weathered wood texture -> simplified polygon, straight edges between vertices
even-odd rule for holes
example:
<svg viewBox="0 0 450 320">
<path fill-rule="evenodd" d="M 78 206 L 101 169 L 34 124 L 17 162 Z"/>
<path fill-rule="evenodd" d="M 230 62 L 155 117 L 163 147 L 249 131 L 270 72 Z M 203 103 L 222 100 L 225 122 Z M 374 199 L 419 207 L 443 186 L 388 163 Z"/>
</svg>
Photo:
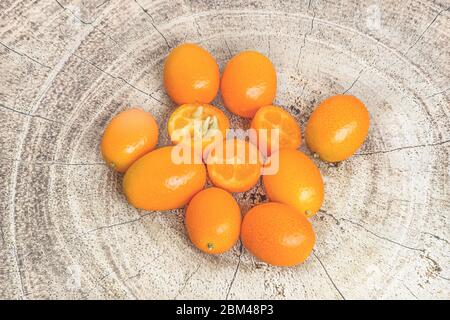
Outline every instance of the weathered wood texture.
<svg viewBox="0 0 450 320">
<path fill-rule="evenodd" d="M 185 1 L 61 0 L 1 0 L 0 6 L 0 298 L 337 298 L 450 298 L 450 252 L 449 237 L 450 193 L 450 2 L 446 0 L 424 1 L 275 1 Z M 314 253 L 305 264 L 289 269 L 274 268 L 255 260 L 239 246 L 226 255 L 214 257 L 203 254 L 191 246 L 184 232 L 182 211 L 152 213 L 136 210 L 127 204 L 121 192 L 121 177 L 104 166 L 99 151 L 100 136 L 110 118 L 128 105 L 138 105 L 153 113 L 161 125 L 161 145 L 168 143 L 165 122 L 174 106 L 162 88 L 162 62 L 170 48 L 184 41 L 198 42 L 212 52 L 221 66 L 234 54 L 245 49 L 257 49 L 269 56 L 275 63 L 280 78 L 276 103 L 286 107 L 304 124 L 314 106 L 329 95 L 344 92 L 353 93 L 365 102 L 371 114 L 370 136 L 358 154 L 335 167 L 316 160 L 326 180 L 326 199 L 322 211 L 312 219 L 318 237 Z M 245 213 L 251 204 L 266 199 L 259 184 L 253 190 L 237 196 Z M 232 117 L 232 125 L 249 125 L 245 121 Z"/>
</svg>

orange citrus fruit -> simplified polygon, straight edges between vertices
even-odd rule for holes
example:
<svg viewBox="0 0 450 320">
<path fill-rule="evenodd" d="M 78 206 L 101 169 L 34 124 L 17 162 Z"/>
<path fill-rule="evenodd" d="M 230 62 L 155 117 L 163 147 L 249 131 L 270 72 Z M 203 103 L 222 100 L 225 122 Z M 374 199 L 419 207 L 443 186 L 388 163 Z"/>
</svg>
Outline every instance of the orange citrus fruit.
<svg viewBox="0 0 450 320">
<path fill-rule="evenodd" d="M 238 239 L 240 234 L 241 218 L 240 209 L 235 199 L 227 191 L 213 187 L 201 191 L 194 196 L 187 207 L 185 215 L 185 223 L 189 237 L 194 245 L 199 249 L 207 253 L 215 254 L 219 254 L 227 251 L 234 246 Z"/>
<path fill-rule="evenodd" d="M 258 145 L 262 153 L 269 156 L 271 153 L 284 148 L 297 149 L 301 144 L 302 139 L 300 126 L 295 119 L 290 113 L 279 107 L 271 105 L 260 108 L 256 113 L 251 122 L 251 128 L 255 129 L 257 132 Z M 278 129 L 279 135 L 278 145 L 272 141 L 272 129 Z M 263 151 L 261 150 L 262 146 L 266 146 Z"/>
<path fill-rule="evenodd" d="M 156 122 L 150 113 L 144 111 L 138 108 L 133 108 L 124 111 L 116 115 L 109 123 L 104 132 L 101 143 L 101 149 L 104 160 L 114 169 L 119 172 L 125 172 L 131 164 L 142 156 L 155 148 L 158 141 L 158 127 Z"/>
<path fill-rule="evenodd" d="M 201 104 L 193 103 L 179 106 L 171 115 L 168 122 L 168 131 L 173 143 L 190 143 L 193 147 L 196 140 L 203 149 L 210 144 L 224 139 L 226 135 L 226 131 L 229 127 L 229 122 L 228 118 L 220 109 L 208 104 Z"/>
<path fill-rule="evenodd" d="M 221 83 L 221 92 L 225 106 L 232 112 L 242 117 L 251 118 L 260 107 L 272 104 L 276 94 L 277 80 L 276 72 L 272 63 L 267 57 L 260 53 L 255 51 L 245 51 L 236 55 L 229 61 L 224 70 Z"/>
<path fill-rule="evenodd" d="M 309 149 L 319 155 L 324 161 L 333 162 L 338 162 L 347 159 L 356 152 L 364 142 L 368 134 L 370 118 L 369 113 L 365 106 L 360 100 L 353 96 L 349 95 L 337 95 L 329 98 L 322 102 L 313 112 L 307 123 L 305 131 L 305 139 Z"/>
<path fill-rule="evenodd" d="M 278 170 L 274 175 L 263 175 L 263 182 L 268 198 L 272 201 L 284 203 L 292 206 L 308 217 L 314 215 L 321 207 L 324 197 L 324 186 L 321 174 L 315 163 L 303 153 L 297 150 L 291 149 L 282 149 L 272 154 L 268 159 L 267 163 L 279 160 L 279 166 Z"/>
<path fill-rule="evenodd" d="M 261 173 L 261 156 L 256 146 L 244 140 L 236 139 L 229 139 L 214 145 L 209 151 L 206 157 L 208 175 L 212 183 L 216 186 L 224 189 L 230 192 L 243 192 L 249 190 L 257 183 Z"/>
<path fill-rule="evenodd" d="M 130 204 L 137 208 L 148 210 L 166 210 L 179 208 L 187 204 L 194 195 L 203 188 L 206 182 L 206 169 L 203 163 L 199 160 L 188 163 L 179 163 L 173 160 L 173 151 L 175 147 L 170 146 L 157 149 L 140 158 L 128 169 L 124 177 L 123 184 L 124 192 Z"/>
<path fill-rule="evenodd" d="M 315 234 L 311 224 L 306 217 L 290 206 L 283 204 L 274 202 L 270 202 L 255 206 L 245 214 L 242 224 L 241 231 L 241 239 L 244 246 L 248 251 L 261 260 L 275 266 L 294 266 L 306 260 L 310 254 L 315 244 Z"/>
<path fill-rule="evenodd" d="M 215 60 L 208 51 L 195 44 L 186 43 L 180 45 L 172 50 L 165 61 L 164 70 L 164 85 L 167 92 L 171 99 L 178 104 L 192 103 L 196 102 L 203 103 L 210 103 L 215 97 L 219 88 L 220 78 L 219 68 Z"/>
</svg>

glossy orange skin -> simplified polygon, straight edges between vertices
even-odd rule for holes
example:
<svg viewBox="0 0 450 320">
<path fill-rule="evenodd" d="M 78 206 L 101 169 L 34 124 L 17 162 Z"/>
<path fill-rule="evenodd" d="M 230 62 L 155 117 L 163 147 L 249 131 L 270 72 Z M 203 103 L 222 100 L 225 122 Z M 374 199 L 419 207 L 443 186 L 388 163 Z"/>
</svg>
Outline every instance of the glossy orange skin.
<svg viewBox="0 0 450 320">
<path fill-rule="evenodd" d="M 140 158 L 128 169 L 124 177 L 123 184 L 124 192 L 129 203 L 135 207 L 146 210 L 166 210 L 180 208 L 187 204 L 193 196 L 203 188 L 206 182 L 206 169 L 204 163 L 180 164 L 175 164 L 172 160 L 172 151 L 174 147 L 169 146 L 157 149 Z"/>
<path fill-rule="evenodd" d="M 202 137 L 202 141 L 201 145 L 203 150 L 212 143 L 216 142 L 220 137 L 221 141 L 226 135 L 226 131 L 230 126 L 229 119 L 222 110 L 212 105 L 206 104 L 193 103 L 191 104 L 184 104 L 175 109 L 168 121 L 168 131 L 172 141 L 175 144 L 189 142 L 193 147 L 194 143 L 194 130 L 192 127 L 189 132 L 192 139 L 189 141 L 183 141 L 186 139 L 179 138 L 174 135 L 175 131 L 181 129 L 187 125 L 190 126 L 193 119 L 193 115 L 200 106 L 203 110 L 201 116 L 196 120 L 204 121 L 208 117 L 216 117 L 218 122 L 218 129 L 220 132 L 220 136 L 213 136 L 209 138 Z"/>
<path fill-rule="evenodd" d="M 156 147 L 158 140 L 158 127 L 156 122 L 150 113 L 144 111 L 138 108 L 134 108 L 124 111 L 116 115 L 109 123 L 104 132 L 101 143 L 101 150 L 104 160 L 114 169 L 119 172 L 125 172 L 131 164 L 145 154 L 151 151 Z"/>
<path fill-rule="evenodd" d="M 273 202 L 269 202 L 254 207 L 246 213 L 243 220 L 241 230 L 241 239 L 243 244 L 246 249 L 259 259 L 274 266 L 293 266 L 304 262 L 310 254 L 315 244 L 315 234 L 311 224 L 306 217 L 293 208 L 284 204 Z"/>
<path fill-rule="evenodd" d="M 201 191 L 194 196 L 187 207 L 185 215 L 185 223 L 189 237 L 193 244 L 199 249 L 210 254 L 219 254 L 227 251 L 233 247 L 239 238 L 241 222 L 241 215 L 239 206 L 231 194 L 222 189 L 213 187 Z"/>
<path fill-rule="evenodd" d="M 315 109 L 307 123 L 305 133 L 306 142 L 310 150 L 319 155 L 322 160 L 329 162 L 337 162 L 342 161 L 350 157 L 358 150 L 365 140 L 368 134 L 370 119 L 369 113 L 365 106 L 360 100 L 353 96 L 349 95 L 337 95 L 329 98 L 324 101 Z"/>
<path fill-rule="evenodd" d="M 232 112 L 237 115 L 248 118 L 253 117 L 257 110 L 263 106 L 272 104 L 276 94 L 277 82 L 277 78 L 275 69 L 272 63 L 267 57 L 256 51 L 245 51 L 236 55 L 229 61 L 224 70 L 221 82 L 221 92 L 225 106 Z"/>
<path fill-rule="evenodd" d="M 302 140 L 301 129 L 295 118 L 287 111 L 280 107 L 269 105 L 260 108 L 256 113 L 251 122 L 251 128 L 255 129 L 258 133 L 257 137 L 258 139 L 258 146 L 263 154 L 269 156 L 271 153 L 284 148 L 296 149 L 300 147 Z M 271 129 L 279 129 L 279 144 L 277 148 L 271 141 Z M 267 146 L 265 150 L 261 150 L 261 146 L 265 144 Z M 266 134 L 263 133 L 262 129 L 266 129 Z"/>
<path fill-rule="evenodd" d="M 261 174 L 262 164 L 262 158 L 256 146 L 244 140 L 236 139 L 230 139 L 225 141 L 222 145 L 222 156 L 210 150 L 205 151 L 208 174 L 211 181 L 215 186 L 222 188 L 230 192 L 243 192 L 252 188 L 258 181 Z M 226 161 L 227 148 L 232 151 L 234 147 L 236 157 L 229 159 L 233 160 Z M 244 150 L 245 158 L 240 158 L 238 150 Z M 251 159 L 251 155 L 255 156 L 253 160 Z"/>
<path fill-rule="evenodd" d="M 323 202 L 324 196 L 324 186 L 321 174 L 315 163 L 303 153 L 297 150 L 289 149 L 282 149 L 269 156 L 268 162 L 278 157 L 279 161 L 279 169 L 277 173 L 273 175 L 263 175 L 263 182 L 268 198 L 273 201 L 287 204 L 295 208 L 308 217 L 314 215 L 320 208 Z"/>
<path fill-rule="evenodd" d="M 219 68 L 215 60 L 208 51 L 195 44 L 187 43 L 180 45 L 172 50 L 165 61 L 164 70 L 164 85 L 167 93 L 171 98 L 178 105 L 197 102 L 202 103 L 210 103 L 216 96 L 219 88 L 220 78 Z"/>
</svg>

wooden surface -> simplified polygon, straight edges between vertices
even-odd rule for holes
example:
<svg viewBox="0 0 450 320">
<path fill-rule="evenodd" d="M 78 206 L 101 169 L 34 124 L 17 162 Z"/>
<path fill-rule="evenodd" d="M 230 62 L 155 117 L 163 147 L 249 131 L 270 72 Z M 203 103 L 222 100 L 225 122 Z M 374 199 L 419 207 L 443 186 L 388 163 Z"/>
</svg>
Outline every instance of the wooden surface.
<svg viewBox="0 0 450 320">
<path fill-rule="evenodd" d="M 0 298 L 273 298 L 278 299 L 329 298 L 333 299 L 370 298 L 450 298 L 450 247 L 449 243 L 450 189 L 450 0 L 420 1 L 277 1 L 186 1 L 61 0 L 57 1 L 1 0 L 0 9 Z M 311 220 L 318 235 L 314 253 L 303 265 L 286 269 L 271 267 L 254 259 L 238 245 L 229 253 L 218 257 L 202 254 L 190 244 L 184 232 L 182 211 L 156 213 L 136 210 L 127 204 L 121 192 L 121 177 L 104 166 L 99 151 L 100 136 L 110 118 L 128 105 L 138 105 L 154 114 L 160 124 L 160 145 L 168 143 L 165 122 L 174 106 L 162 88 L 162 63 L 170 48 L 184 41 L 198 42 L 213 53 L 222 68 L 231 55 L 245 49 L 256 49 L 269 56 L 277 67 L 279 86 L 276 103 L 288 108 L 303 125 L 316 104 L 332 94 L 347 92 L 355 95 L 365 102 L 371 114 L 371 127 L 368 139 L 357 155 L 335 167 L 316 160 L 326 181 L 326 200 L 320 213 Z M 244 212 L 254 203 L 266 199 L 259 184 L 253 190 L 237 196 Z M 232 117 L 233 126 L 248 126 L 248 122 Z"/>
</svg>

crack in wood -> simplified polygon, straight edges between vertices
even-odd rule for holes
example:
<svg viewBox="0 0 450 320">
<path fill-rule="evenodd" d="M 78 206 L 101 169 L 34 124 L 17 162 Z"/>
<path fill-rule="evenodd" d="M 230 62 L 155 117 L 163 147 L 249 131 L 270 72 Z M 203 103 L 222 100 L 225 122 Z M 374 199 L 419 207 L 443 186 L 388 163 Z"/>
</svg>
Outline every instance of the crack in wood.
<svg viewBox="0 0 450 320">
<path fill-rule="evenodd" d="M 407 285 L 402 282 L 401 282 L 404 288 L 417 300 L 419 300 L 419 299 Z"/>
<path fill-rule="evenodd" d="M 229 56 L 229 60 L 230 59 L 233 57 L 232 52 L 229 46 L 228 41 L 224 38 L 223 38 L 225 45 L 227 48 Z"/>
<path fill-rule="evenodd" d="M 174 300 L 176 300 L 181 293 L 183 292 L 191 278 L 197 273 L 201 266 L 201 262 L 192 273 L 188 276 L 179 290 L 173 299 Z"/>
<path fill-rule="evenodd" d="M 37 64 L 45 68 L 50 70 L 51 68 L 51 67 L 46 65 L 35 59 L 27 54 L 20 52 L 15 49 L 12 48 L 1 42 L 0 43 L 0 44 L 8 50 L 18 55 L 28 59 Z"/>
<path fill-rule="evenodd" d="M 19 285 L 21 297 L 22 300 L 25 300 L 28 293 L 26 293 L 23 279 L 22 272 L 19 265 L 19 258 L 17 250 L 16 242 L 14 239 L 13 248 L 13 252 L 14 258 L 16 262 L 17 268 L 16 272 L 17 272 L 19 280 Z M 15 222 L 14 220 L 14 224 L 15 226 Z"/>
<path fill-rule="evenodd" d="M 82 57 L 74 53 L 73 55 L 85 63 L 87 63 L 95 68 L 104 74 L 114 79 L 124 82 L 124 83 L 132 88 L 137 91 L 158 102 L 167 107 L 171 107 L 153 96 L 152 94 L 145 91 L 139 88 L 128 81 L 122 77 L 118 76 L 116 76 L 103 69 L 99 67 L 94 63 L 89 60 Z"/>
<path fill-rule="evenodd" d="M 325 267 L 325 266 L 320 259 L 313 250 L 313 252 L 312 253 L 317 260 L 320 264 L 326 275 L 335 289 L 338 293 L 342 299 L 342 300 L 346 300 L 344 296 L 330 275 Z"/>
<path fill-rule="evenodd" d="M 432 272 L 439 274 L 442 270 L 438 262 L 436 261 L 427 254 L 425 248 L 417 248 L 408 246 L 391 239 L 384 236 L 379 235 L 376 233 L 370 230 L 361 224 L 357 222 L 344 218 L 337 218 L 333 215 L 329 213 L 322 211 L 322 213 L 333 218 L 336 221 L 343 221 L 349 223 L 358 227 L 378 238 L 399 246 L 403 248 L 421 253 L 421 257 L 427 260 L 431 263 L 432 267 Z"/>
<path fill-rule="evenodd" d="M 64 11 L 68 11 L 74 18 L 82 23 L 82 24 L 89 25 L 93 26 L 94 28 L 96 27 L 92 25 L 94 24 L 96 19 L 95 19 L 91 21 L 90 22 L 83 19 L 75 14 L 71 9 L 67 8 L 61 4 L 59 0 L 54 0 Z"/>
<path fill-rule="evenodd" d="M 446 281 L 450 281 L 450 278 L 447 278 L 443 276 L 439 275 L 436 276 L 441 279 Z"/>
<path fill-rule="evenodd" d="M 1 239 L 0 244 L 0 248 L 4 248 L 5 242 L 3 227 L 3 224 L 1 218 L 0 220 L 0 241 Z"/>
<path fill-rule="evenodd" d="M 95 24 L 97 18 L 96 18 L 92 21 L 87 21 L 78 16 L 70 9 L 64 6 L 57 0 L 54 1 L 63 9 L 63 10 L 68 12 L 78 21 L 85 25 L 91 26 L 92 28 L 100 33 L 104 36 L 111 40 L 117 46 L 122 50 L 124 50 L 122 47 L 116 40 L 106 33 L 98 28 Z M 110 0 L 106 0 L 102 5 L 105 3 L 109 1 Z"/>
<path fill-rule="evenodd" d="M 163 39 L 168 48 L 170 49 L 172 48 L 167 39 L 164 35 L 155 24 L 154 20 L 152 16 L 148 11 L 148 9 L 146 9 L 136 0 L 135 1 L 135 2 L 141 9 L 151 20 L 150 22 L 152 26 L 155 30 Z"/>
<path fill-rule="evenodd" d="M 114 228 L 120 226 L 131 224 L 139 221 L 148 216 L 152 214 L 154 212 L 149 212 L 139 216 L 139 217 L 134 219 L 109 225 L 103 226 L 98 227 L 84 232 L 77 236 L 76 239 L 80 239 L 87 235 L 88 234 L 99 231 L 101 230 Z"/>
<path fill-rule="evenodd" d="M 239 251 L 238 261 L 235 268 L 232 279 L 229 284 L 228 287 L 226 295 L 225 300 L 228 300 L 228 298 L 235 280 L 239 269 L 240 267 L 243 250 L 243 245 L 241 241 Z"/>
<path fill-rule="evenodd" d="M 428 235 L 440 241 L 444 242 L 448 245 L 450 245 L 449 241 L 434 234 L 429 232 L 422 232 L 422 234 Z"/>
<path fill-rule="evenodd" d="M 415 47 L 418 42 L 422 39 L 425 34 L 429 29 L 436 21 L 438 17 L 444 13 L 446 11 L 450 10 L 450 7 L 441 10 L 433 19 L 419 36 L 414 42 L 407 50 L 404 55 L 406 56 L 410 51 L 413 47 Z"/>
<path fill-rule="evenodd" d="M 411 247 L 403 244 L 391 239 L 381 235 L 379 235 L 366 227 L 360 223 L 344 218 L 338 218 L 336 217 L 332 214 L 325 211 L 320 211 L 325 215 L 330 216 L 333 220 L 346 222 L 360 228 L 379 239 L 384 240 L 391 243 L 407 249 L 424 253 L 426 249 Z"/>
<path fill-rule="evenodd" d="M 410 149 L 421 148 L 430 147 L 434 147 L 444 145 L 450 142 L 450 139 L 442 141 L 433 143 L 416 145 L 412 146 L 407 146 L 386 150 L 373 151 L 364 153 L 355 153 L 355 156 L 364 156 L 378 154 L 383 154 L 398 151 Z"/>
<path fill-rule="evenodd" d="M 320 208 L 318 212 L 326 215 L 330 217 L 335 221 L 336 225 L 340 225 L 340 223 L 339 219 L 337 219 L 334 215 L 330 214 L 327 214 L 329 213 L 325 210 L 321 209 Z"/>
<path fill-rule="evenodd" d="M 42 119 L 43 120 L 54 123 L 58 124 L 63 125 L 63 123 L 59 121 L 54 120 L 43 116 L 38 115 L 20 111 L 13 108 L 8 107 L 0 103 L 0 108 L 11 111 L 12 112 L 29 117 Z"/>
<path fill-rule="evenodd" d="M 197 33 L 199 37 L 202 37 L 202 34 L 200 30 L 201 29 L 199 24 L 197 20 L 197 19 L 194 18 L 193 21 L 194 25 L 195 23 Z"/>
<path fill-rule="evenodd" d="M 313 14 L 311 20 L 310 28 L 309 31 L 305 32 L 303 39 L 303 42 L 300 48 L 299 47 L 299 52 L 296 65 L 296 69 L 298 69 L 302 52 L 302 51 L 306 45 L 306 39 L 310 34 L 311 36 L 314 26 L 314 22 L 316 17 L 316 13 L 314 9 L 313 12 Z M 311 0 L 308 5 L 308 10 L 309 10 L 311 2 Z"/>
<path fill-rule="evenodd" d="M 346 94 L 347 92 L 351 90 L 358 81 L 365 70 L 364 68 L 362 69 L 361 69 L 354 81 L 353 81 L 349 87 L 345 90 L 344 90 L 342 94 Z"/>
<path fill-rule="evenodd" d="M 100 4 L 96 6 L 96 10 L 97 9 L 101 7 L 107 3 L 111 2 L 109 1 L 111 0 L 106 0 Z"/>
</svg>

